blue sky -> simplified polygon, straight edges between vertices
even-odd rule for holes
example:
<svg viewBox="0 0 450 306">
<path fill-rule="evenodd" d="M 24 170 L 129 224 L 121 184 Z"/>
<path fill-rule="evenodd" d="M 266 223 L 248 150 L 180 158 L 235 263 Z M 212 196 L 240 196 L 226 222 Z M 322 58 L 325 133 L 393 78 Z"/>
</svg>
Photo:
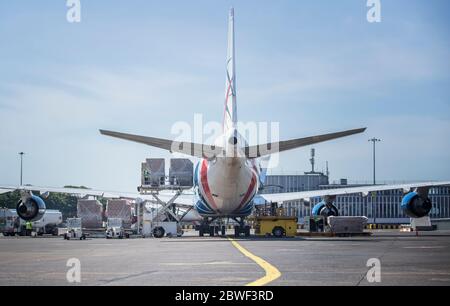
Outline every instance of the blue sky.
<svg viewBox="0 0 450 306">
<path fill-rule="evenodd" d="M 77 184 L 114 190 L 134 190 L 139 183 L 140 162 L 147 157 L 170 157 L 166 152 L 141 145 L 108 138 L 97 133 L 102 128 L 172 139 L 171 126 L 177 121 L 193 122 L 194 113 L 202 113 L 206 121 L 220 121 L 222 116 L 225 76 L 227 13 L 232 5 L 236 11 L 236 44 L 238 115 L 241 121 L 275 121 L 280 123 L 280 138 L 286 139 L 367 126 L 365 134 L 315 146 L 319 170 L 329 161 L 332 181 L 344 177 L 358 181 L 371 180 L 371 146 L 366 140 L 374 136 L 383 140 L 378 147 L 378 176 L 380 180 L 401 180 L 450 179 L 450 76 L 449 19 L 450 3 L 446 1 L 382 0 L 382 23 L 372 24 L 366 21 L 367 6 L 364 0 L 320 1 L 131 1 L 81 0 L 81 23 L 67 23 L 65 1 L 17 1 L 0 1 L 0 183 L 17 184 L 19 179 L 19 151 L 26 151 L 24 183 L 57 186 Z M 280 154 L 280 166 L 273 173 L 296 173 L 309 170 L 309 147 Z"/>
</svg>

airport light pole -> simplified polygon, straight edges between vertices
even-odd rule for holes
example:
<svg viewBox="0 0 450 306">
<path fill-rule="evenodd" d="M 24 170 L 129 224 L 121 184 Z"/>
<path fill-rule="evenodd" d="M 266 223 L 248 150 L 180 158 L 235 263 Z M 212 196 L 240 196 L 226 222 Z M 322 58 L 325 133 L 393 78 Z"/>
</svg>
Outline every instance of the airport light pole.
<svg viewBox="0 0 450 306">
<path fill-rule="evenodd" d="M 373 185 L 376 185 L 376 143 L 381 141 L 382 140 L 375 138 L 371 138 L 373 139 L 369 139 L 368 141 L 373 143 Z"/>
<path fill-rule="evenodd" d="M 22 152 L 17 153 L 20 155 L 20 186 L 22 186 L 23 182 L 23 155 L 26 153 Z"/>
<path fill-rule="evenodd" d="M 376 185 L 376 143 L 381 141 L 381 140 L 374 137 L 374 138 L 368 140 L 368 141 L 373 143 L 373 185 Z M 376 226 L 376 211 L 374 203 L 375 201 L 374 202 L 375 198 L 373 193 L 372 195 L 372 212 L 373 222 Z"/>
</svg>

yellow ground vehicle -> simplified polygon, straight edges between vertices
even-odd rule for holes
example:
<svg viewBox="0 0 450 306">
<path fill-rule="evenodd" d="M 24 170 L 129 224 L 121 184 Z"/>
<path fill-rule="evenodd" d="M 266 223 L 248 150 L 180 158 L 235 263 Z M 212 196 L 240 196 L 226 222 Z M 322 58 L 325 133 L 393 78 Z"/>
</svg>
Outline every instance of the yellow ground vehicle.
<svg viewBox="0 0 450 306">
<path fill-rule="evenodd" d="M 253 219 L 254 223 L 255 233 L 256 235 L 280 237 L 287 236 L 296 236 L 297 230 L 297 217 L 273 216 L 258 216 Z"/>
</svg>

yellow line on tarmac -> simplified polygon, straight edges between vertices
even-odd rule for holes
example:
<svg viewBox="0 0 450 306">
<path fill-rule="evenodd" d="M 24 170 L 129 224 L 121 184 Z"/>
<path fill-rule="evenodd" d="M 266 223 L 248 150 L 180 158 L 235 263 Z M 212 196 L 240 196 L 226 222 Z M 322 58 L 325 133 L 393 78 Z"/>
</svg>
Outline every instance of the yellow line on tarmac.
<svg viewBox="0 0 450 306">
<path fill-rule="evenodd" d="M 266 274 L 265 276 L 250 283 L 246 284 L 246 286 L 262 286 L 267 284 L 275 280 L 281 276 L 280 271 L 275 267 L 263 259 L 251 253 L 243 247 L 237 242 L 233 238 L 228 237 L 228 239 L 233 245 L 235 247 L 243 254 L 251 259 L 264 269 Z"/>
</svg>

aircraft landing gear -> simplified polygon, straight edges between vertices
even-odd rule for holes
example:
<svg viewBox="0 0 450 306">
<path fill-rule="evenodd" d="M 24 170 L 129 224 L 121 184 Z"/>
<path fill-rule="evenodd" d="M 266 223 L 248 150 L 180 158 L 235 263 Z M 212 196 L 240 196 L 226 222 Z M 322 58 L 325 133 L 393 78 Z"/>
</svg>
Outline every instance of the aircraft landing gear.
<svg viewBox="0 0 450 306">
<path fill-rule="evenodd" d="M 243 217 L 238 220 L 237 218 L 233 220 L 238 221 L 239 225 L 234 226 L 234 235 L 235 237 L 239 237 L 242 233 L 245 237 L 249 237 L 250 235 L 250 227 L 249 225 L 245 225 Z"/>
<path fill-rule="evenodd" d="M 213 218 L 209 217 L 211 218 L 206 218 L 202 221 L 200 225 L 196 226 L 196 228 L 195 228 L 199 233 L 199 237 L 203 237 L 206 234 L 210 236 L 210 237 L 217 236 L 226 236 L 226 228 L 225 224 L 221 221 L 222 222 L 214 222 L 217 218 Z"/>
<path fill-rule="evenodd" d="M 242 226 L 240 225 L 238 225 L 234 227 L 234 235 L 235 237 L 239 237 L 242 233 L 245 237 L 249 237 L 250 235 L 250 226 L 246 225 Z"/>
<path fill-rule="evenodd" d="M 222 236 L 226 236 L 226 229 L 225 225 L 222 225 L 221 228 L 221 232 Z"/>
<path fill-rule="evenodd" d="M 210 224 L 216 219 L 214 218 L 205 218 L 201 224 L 196 227 L 196 231 L 197 229 L 199 233 L 199 237 L 203 237 L 205 234 L 209 234 L 210 237 L 212 237 L 216 235 L 219 235 L 220 226 L 214 224 Z M 224 233 L 224 231 L 222 228 L 222 233 Z"/>
<path fill-rule="evenodd" d="M 211 238 L 212 237 L 214 236 L 216 231 L 215 226 L 210 226 L 209 230 L 209 234 Z"/>
</svg>

